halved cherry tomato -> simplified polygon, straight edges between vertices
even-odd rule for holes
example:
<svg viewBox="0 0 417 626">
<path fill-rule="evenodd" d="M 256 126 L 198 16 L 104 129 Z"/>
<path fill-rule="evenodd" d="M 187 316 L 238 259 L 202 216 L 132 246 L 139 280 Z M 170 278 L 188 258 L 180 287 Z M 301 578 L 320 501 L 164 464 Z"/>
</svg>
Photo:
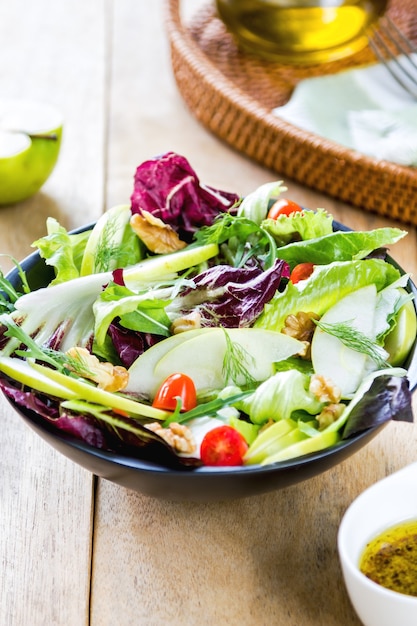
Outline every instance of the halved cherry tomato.
<svg viewBox="0 0 417 626">
<path fill-rule="evenodd" d="M 201 459 L 204 465 L 211 466 L 238 466 L 243 464 L 243 458 L 248 448 L 248 444 L 242 435 L 236 430 L 230 426 L 226 425 L 216 427 L 205 434 L 201 444 L 200 453 Z"/>
<path fill-rule="evenodd" d="M 302 280 L 306 279 L 312 274 L 314 267 L 314 263 L 307 262 L 296 265 L 292 271 L 290 277 L 290 281 L 295 284 Z"/>
<path fill-rule="evenodd" d="M 153 401 L 152 406 L 159 409 L 169 411 L 175 411 L 177 404 L 177 400 L 181 399 L 181 412 L 190 410 L 196 407 L 197 403 L 197 398 L 196 389 L 193 380 L 187 375 L 180 373 L 174 373 L 166 378 L 161 385 L 158 390 Z"/>
<path fill-rule="evenodd" d="M 285 215 L 287 216 L 295 212 L 302 212 L 303 208 L 295 202 L 291 200 L 283 198 L 280 198 L 274 203 L 268 213 L 267 217 L 270 219 L 277 219 L 281 215 Z"/>
</svg>

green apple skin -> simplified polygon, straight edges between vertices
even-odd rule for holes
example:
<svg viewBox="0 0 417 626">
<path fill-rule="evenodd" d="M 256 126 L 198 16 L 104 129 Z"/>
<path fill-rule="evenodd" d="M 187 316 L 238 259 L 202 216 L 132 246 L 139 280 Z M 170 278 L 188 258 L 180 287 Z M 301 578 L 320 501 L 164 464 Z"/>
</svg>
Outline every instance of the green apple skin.
<svg viewBox="0 0 417 626">
<path fill-rule="evenodd" d="M 396 325 L 386 338 L 384 347 L 389 354 L 388 362 L 393 366 L 402 365 L 409 353 L 416 339 L 417 329 L 417 324 L 416 313 L 413 301 L 408 301 L 399 311 L 398 317 Z"/>
<path fill-rule="evenodd" d="M 35 194 L 47 180 L 55 167 L 60 151 L 62 136 L 62 126 L 47 132 L 48 137 L 42 136 L 36 137 L 36 135 L 31 137 L 31 142 L 27 149 L 13 156 L 0 158 L 0 205 L 11 205 L 24 200 Z"/>
</svg>

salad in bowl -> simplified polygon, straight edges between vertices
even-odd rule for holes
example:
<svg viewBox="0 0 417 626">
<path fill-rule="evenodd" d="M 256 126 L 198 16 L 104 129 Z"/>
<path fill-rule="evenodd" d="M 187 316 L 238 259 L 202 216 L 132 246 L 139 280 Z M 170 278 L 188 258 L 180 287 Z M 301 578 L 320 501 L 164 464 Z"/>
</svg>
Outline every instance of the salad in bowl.
<svg viewBox="0 0 417 626">
<path fill-rule="evenodd" d="M 0 388 L 15 407 L 86 448 L 189 473 L 212 469 L 275 467 L 334 449 L 391 420 L 412 421 L 411 394 L 416 381 L 410 381 L 408 368 L 416 337 L 416 316 L 412 280 L 387 255 L 387 249 L 408 234 L 399 228 L 381 228 L 365 232 L 351 231 L 337 224 L 325 209 L 307 210 L 284 197 L 286 189 L 281 181 L 266 183 L 244 198 L 204 185 L 186 159 L 170 151 L 137 167 L 130 204 L 112 207 L 94 224 L 70 233 L 54 219 L 47 219 L 47 234 L 34 243 L 37 266 L 43 264 L 41 285 L 31 278 L 30 264 L 19 264 L 9 277 L 1 276 L 2 299 L 0 321 Z"/>
</svg>

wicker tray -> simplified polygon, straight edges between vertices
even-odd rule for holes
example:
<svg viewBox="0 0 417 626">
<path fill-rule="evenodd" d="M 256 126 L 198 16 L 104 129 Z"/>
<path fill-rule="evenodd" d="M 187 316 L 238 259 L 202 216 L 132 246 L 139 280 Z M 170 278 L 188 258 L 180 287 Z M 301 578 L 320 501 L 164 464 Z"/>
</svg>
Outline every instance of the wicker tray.
<svg viewBox="0 0 417 626">
<path fill-rule="evenodd" d="M 187 105 L 198 120 L 217 136 L 242 153 L 287 179 L 291 179 L 360 208 L 410 224 L 417 225 L 417 168 L 406 167 L 369 157 L 291 125 L 272 114 L 272 108 L 287 102 L 296 83 L 307 76 L 333 73 L 339 70 L 375 61 L 369 47 L 345 60 L 314 66 L 290 66 L 261 60 L 239 50 L 233 38 L 217 16 L 213 0 L 197 12 L 186 26 L 181 20 L 180 0 L 167 0 L 167 30 L 170 43 L 173 72 L 180 92 Z M 414 0 L 392 0 L 389 9 L 390 14 L 411 38 L 417 41 L 417 13 Z"/>
</svg>

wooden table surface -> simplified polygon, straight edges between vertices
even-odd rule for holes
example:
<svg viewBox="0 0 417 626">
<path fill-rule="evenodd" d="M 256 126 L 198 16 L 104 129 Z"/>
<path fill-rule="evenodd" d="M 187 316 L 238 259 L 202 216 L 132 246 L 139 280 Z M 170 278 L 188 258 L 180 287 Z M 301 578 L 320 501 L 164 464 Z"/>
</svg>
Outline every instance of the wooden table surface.
<svg viewBox="0 0 417 626">
<path fill-rule="evenodd" d="M 351 626 L 359 624 L 345 592 L 336 550 L 337 527 L 347 506 L 368 485 L 417 458 L 416 426 L 406 423 L 390 424 L 368 446 L 338 466 L 309 481 L 273 493 L 229 502 L 202 504 L 159 501 L 96 478 L 55 451 L 28 428 L 1 397 L 0 462 L 0 625 L 5 626 L 128 626 L 132 625 Z M 65 133 L 59 163 L 43 190 L 26 202 L 0 210 L 0 251 L 20 259 L 31 252 L 31 243 L 44 234 L 46 217 L 53 216 L 69 229 L 96 220 L 106 208 L 129 201 L 136 165 L 155 155 L 172 149 L 187 157 L 205 183 L 244 194 L 277 176 L 234 152 L 198 124 L 183 103 L 172 76 L 164 20 L 164 0 L 46 0 L 5 2 L 0 2 L 0 83 L 2 95 L 39 99 L 54 104 L 64 113 Z M 312 208 L 325 207 L 339 220 L 356 229 L 397 224 L 358 210 L 287 180 L 290 197 Z M 398 261 L 415 275 L 417 268 L 415 229 L 411 228 L 407 240 L 391 250 Z M 3 271 L 11 267 L 8 257 L 2 257 Z M 187 1 L 186 10 L 201 2 Z"/>
</svg>

